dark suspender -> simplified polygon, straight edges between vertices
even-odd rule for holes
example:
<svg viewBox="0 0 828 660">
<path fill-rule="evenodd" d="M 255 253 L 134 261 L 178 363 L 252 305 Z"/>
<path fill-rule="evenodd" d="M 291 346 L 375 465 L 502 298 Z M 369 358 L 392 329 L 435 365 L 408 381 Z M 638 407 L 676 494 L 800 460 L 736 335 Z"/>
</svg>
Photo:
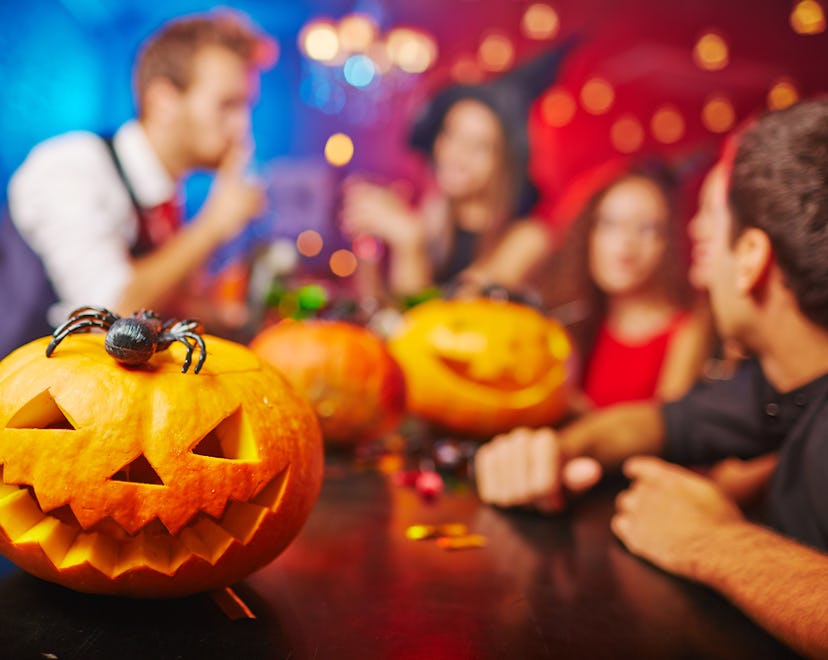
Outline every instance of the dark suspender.
<svg viewBox="0 0 828 660">
<path fill-rule="evenodd" d="M 18 231 L 6 207 L 0 215 L 0 311 L 0 358 L 15 348 L 33 339 L 50 333 L 52 329 L 46 320 L 49 307 L 57 301 L 57 297 L 41 261 Z M 140 219 L 142 215 L 141 208 L 114 149 L 111 136 L 99 136 L 107 147 L 117 171 Z"/>
<path fill-rule="evenodd" d="M 134 191 L 125 173 L 121 162 L 115 150 L 113 137 L 109 135 L 99 135 L 106 146 L 115 166 L 118 174 L 131 200 L 134 207 L 140 219 L 142 208 L 138 201 Z"/>
</svg>

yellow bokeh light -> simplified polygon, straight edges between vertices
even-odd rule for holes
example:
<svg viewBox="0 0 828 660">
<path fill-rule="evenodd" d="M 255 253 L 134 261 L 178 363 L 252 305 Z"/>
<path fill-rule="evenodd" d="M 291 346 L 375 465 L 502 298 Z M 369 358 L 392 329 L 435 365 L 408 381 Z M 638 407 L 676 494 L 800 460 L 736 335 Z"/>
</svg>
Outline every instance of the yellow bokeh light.
<svg viewBox="0 0 828 660">
<path fill-rule="evenodd" d="M 337 133 L 330 136 L 327 141 L 324 149 L 324 153 L 327 161 L 332 165 L 339 167 L 348 164 L 352 159 L 354 152 L 354 146 L 350 137 L 343 133 Z"/>
<path fill-rule="evenodd" d="M 799 98 L 798 92 L 792 81 L 788 79 L 781 79 L 769 90 L 767 98 L 767 104 L 769 109 L 776 110 L 784 109 L 796 102 Z"/>
<path fill-rule="evenodd" d="M 305 230 L 298 235 L 296 241 L 296 247 L 298 252 L 302 255 L 308 257 L 312 257 L 318 255 L 321 251 L 323 247 L 323 240 L 320 234 L 313 230 Z"/>
<path fill-rule="evenodd" d="M 736 115 L 732 103 L 726 98 L 722 96 L 714 96 L 707 100 L 703 107 L 701 116 L 703 125 L 710 131 L 714 133 L 724 133 L 731 129 L 735 122 Z"/>
<path fill-rule="evenodd" d="M 453 79 L 460 83 L 471 84 L 480 82 L 484 76 L 475 58 L 469 55 L 461 55 L 452 66 L 451 71 Z"/>
<path fill-rule="evenodd" d="M 338 36 L 341 49 L 346 52 L 351 53 L 360 53 L 367 52 L 376 38 L 377 32 L 377 27 L 373 19 L 366 15 L 355 13 L 344 17 L 340 22 L 338 28 Z"/>
<path fill-rule="evenodd" d="M 333 24 L 325 20 L 319 20 L 308 24 L 301 32 L 299 40 L 301 49 L 309 58 L 323 62 L 327 62 L 335 59 L 339 52 L 339 40 L 336 28 Z"/>
<path fill-rule="evenodd" d="M 503 71 L 509 68 L 513 62 L 514 58 L 514 47 L 509 37 L 503 34 L 490 34 L 484 38 L 480 45 L 478 52 L 478 59 L 481 65 L 485 70 L 492 71 Z"/>
<path fill-rule="evenodd" d="M 729 59 L 729 51 L 727 43 L 722 36 L 714 32 L 707 32 L 700 37 L 695 45 L 693 53 L 694 60 L 699 67 L 706 70 L 720 70 L 727 66 Z"/>
<path fill-rule="evenodd" d="M 585 110 L 592 114 L 599 115 L 607 112 L 613 104 L 615 95 L 613 88 L 607 81 L 598 77 L 589 80 L 583 85 L 580 95 L 581 102 Z"/>
<path fill-rule="evenodd" d="M 523 15 L 521 23 L 521 28 L 522 32 L 527 38 L 540 40 L 553 38 L 557 34 L 559 27 L 559 18 L 557 13 L 551 6 L 541 3 L 537 3 L 529 6 Z"/>
<path fill-rule="evenodd" d="M 396 28 L 389 33 L 387 39 L 387 51 L 390 58 L 400 69 L 409 73 L 422 73 L 432 66 L 437 58 L 437 49 L 436 42 L 429 36 L 421 32 L 407 28 Z"/>
<path fill-rule="evenodd" d="M 790 24 L 793 30 L 800 34 L 811 35 L 820 33 L 826 30 L 826 23 L 824 11 L 819 3 L 815 0 L 800 0 L 794 7 L 790 16 Z"/>
<path fill-rule="evenodd" d="M 576 104 L 574 98 L 567 90 L 559 88 L 554 88 L 543 96 L 541 103 L 541 114 L 544 122 L 549 125 L 555 127 L 562 127 L 569 123 L 572 119 L 576 111 Z"/>
<path fill-rule="evenodd" d="M 411 73 L 421 73 L 427 70 L 433 63 L 436 58 L 436 46 L 432 40 L 421 36 L 415 40 L 411 40 L 405 43 L 399 51 L 398 60 L 398 66 L 404 71 Z"/>
<path fill-rule="evenodd" d="M 640 148 L 644 139 L 644 131 L 640 123 L 633 115 L 627 114 L 620 116 L 611 127 L 610 138 L 613 145 L 617 150 L 623 153 L 632 153 Z"/>
<path fill-rule="evenodd" d="M 667 144 L 671 144 L 677 142 L 684 135 L 685 129 L 685 122 L 681 114 L 678 109 L 671 105 L 666 104 L 658 108 L 654 113 L 651 119 L 650 127 L 654 138 L 660 142 Z"/>
<path fill-rule="evenodd" d="M 333 252 L 329 260 L 329 266 L 333 274 L 339 277 L 347 277 L 353 274 L 357 267 L 357 258 L 350 250 L 344 249 L 340 249 Z"/>
</svg>

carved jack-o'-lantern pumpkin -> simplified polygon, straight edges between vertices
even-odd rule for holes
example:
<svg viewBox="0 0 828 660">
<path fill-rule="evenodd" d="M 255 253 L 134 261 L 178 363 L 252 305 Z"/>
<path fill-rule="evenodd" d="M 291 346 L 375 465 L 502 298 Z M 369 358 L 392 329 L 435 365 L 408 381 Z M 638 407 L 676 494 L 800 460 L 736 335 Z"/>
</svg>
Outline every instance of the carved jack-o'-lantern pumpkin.
<svg viewBox="0 0 828 660">
<path fill-rule="evenodd" d="M 403 373 L 381 340 L 365 328 L 347 322 L 314 320 L 300 321 L 286 320 L 262 331 L 250 344 L 251 349 L 280 370 L 297 390 L 308 398 L 319 416 L 324 438 L 328 441 L 347 444 L 377 437 L 394 429 L 398 424 L 405 409 L 405 385 Z"/>
<path fill-rule="evenodd" d="M 105 353 L 102 335 L 76 335 L 66 339 L 49 359 L 44 354 L 48 337 L 19 348 L 0 363 L 0 551 L 24 569 L 42 578 L 83 591 L 150 597 L 183 595 L 230 584 L 272 560 L 298 533 L 318 494 L 322 473 L 321 435 L 314 414 L 306 402 L 297 396 L 278 373 L 243 346 L 212 337 L 206 338 L 208 358 L 200 375 L 180 373 L 185 347 L 175 344 L 139 369 L 124 368 Z"/>
<path fill-rule="evenodd" d="M 399 329 L 389 341 L 389 348 L 402 367 L 407 380 L 409 410 L 439 425 L 456 432 L 478 436 L 489 436 L 521 425 L 536 426 L 557 422 L 567 411 L 573 366 L 573 349 L 571 341 L 561 325 L 527 306 L 486 299 L 449 301 L 435 300 L 424 303 L 407 312 Z"/>
</svg>

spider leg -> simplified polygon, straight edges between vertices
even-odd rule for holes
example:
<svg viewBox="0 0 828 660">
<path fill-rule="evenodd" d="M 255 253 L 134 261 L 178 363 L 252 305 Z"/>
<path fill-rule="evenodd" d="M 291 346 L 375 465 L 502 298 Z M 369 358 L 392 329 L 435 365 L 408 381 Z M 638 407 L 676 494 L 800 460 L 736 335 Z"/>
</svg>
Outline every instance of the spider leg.
<svg viewBox="0 0 828 660">
<path fill-rule="evenodd" d="M 54 331 L 52 339 L 46 349 L 46 356 L 50 357 L 52 353 L 59 343 L 68 335 L 96 327 L 107 330 L 112 326 L 99 319 L 81 319 L 71 319 L 71 323 L 67 321 Z"/>
<path fill-rule="evenodd" d="M 169 320 L 162 325 L 163 331 L 160 335 L 156 350 L 163 350 L 167 348 L 175 341 L 180 342 L 187 346 L 187 353 L 182 368 L 182 373 L 186 373 L 192 362 L 193 351 L 197 344 L 200 350 L 200 355 L 193 373 L 199 374 L 206 358 L 206 347 L 203 339 L 200 335 L 201 325 L 199 321 L 187 319 L 179 321 Z"/>
<path fill-rule="evenodd" d="M 111 324 L 120 317 L 106 308 L 91 306 L 85 306 L 75 309 L 69 316 L 70 319 L 83 316 L 84 317 L 93 317 L 100 318 Z"/>
<path fill-rule="evenodd" d="M 206 346 L 204 340 L 199 333 L 191 332 L 186 332 L 183 336 L 190 338 L 198 344 L 200 351 L 199 359 L 194 370 L 195 375 L 199 373 L 206 359 Z M 191 322 L 197 324 L 197 322 Z"/>
<path fill-rule="evenodd" d="M 191 365 L 192 360 L 192 356 L 195 345 L 189 341 L 183 336 L 175 336 L 172 341 L 177 341 L 183 343 L 187 348 L 187 352 L 182 367 L 181 373 L 186 373 Z M 197 369 L 195 373 L 198 373 Z"/>
<path fill-rule="evenodd" d="M 84 319 L 88 319 L 100 321 L 102 328 L 108 330 L 111 325 L 120 317 L 105 309 L 92 307 L 81 307 L 72 312 L 67 320 L 52 332 L 56 336 L 77 322 Z"/>
<path fill-rule="evenodd" d="M 157 351 L 166 350 L 185 329 L 180 327 L 183 322 L 173 318 L 162 323 L 159 339 L 156 349 Z"/>
<path fill-rule="evenodd" d="M 200 321 L 189 319 L 177 321 L 169 328 L 169 332 L 173 334 L 182 335 L 188 333 L 198 333 L 203 332 Z"/>
</svg>

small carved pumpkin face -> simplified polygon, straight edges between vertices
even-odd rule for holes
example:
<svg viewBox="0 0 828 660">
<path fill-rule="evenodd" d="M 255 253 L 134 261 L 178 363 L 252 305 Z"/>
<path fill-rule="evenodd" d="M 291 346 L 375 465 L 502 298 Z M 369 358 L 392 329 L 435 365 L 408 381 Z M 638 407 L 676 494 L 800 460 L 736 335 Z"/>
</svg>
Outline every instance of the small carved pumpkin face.
<svg viewBox="0 0 828 660">
<path fill-rule="evenodd" d="M 50 359 L 43 355 L 49 338 L 33 342 L 12 353 L 0 365 L 0 551 L 34 575 L 84 591 L 143 596 L 182 595 L 230 584 L 265 564 L 283 550 L 302 526 L 319 492 L 322 469 L 321 439 L 316 419 L 308 405 L 293 392 L 280 375 L 244 347 L 213 337 L 207 338 L 208 358 L 200 375 L 179 373 L 184 348 L 176 344 L 156 356 L 142 369 L 130 369 L 115 363 L 104 351 L 102 335 L 76 335 L 65 340 Z"/>
<path fill-rule="evenodd" d="M 390 340 L 389 348 L 404 370 L 408 387 L 409 410 L 455 432 L 486 436 L 505 431 L 519 425 L 535 426 L 557 422 L 567 409 L 573 365 L 573 348 L 568 336 L 560 324 L 543 316 L 532 308 L 512 303 L 482 299 L 449 301 L 436 300 L 421 304 L 407 313 L 400 329 Z"/>
<path fill-rule="evenodd" d="M 251 349 L 278 369 L 299 392 L 306 396 L 318 414 L 325 440 L 334 443 L 350 444 L 372 439 L 395 429 L 405 411 L 405 383 L 402 371 L 381 340 L 367 329 L 346 322 L 313 320 L 303 321 L 287 320 L 265 329 L 250 344 Z"/>
</svg>

